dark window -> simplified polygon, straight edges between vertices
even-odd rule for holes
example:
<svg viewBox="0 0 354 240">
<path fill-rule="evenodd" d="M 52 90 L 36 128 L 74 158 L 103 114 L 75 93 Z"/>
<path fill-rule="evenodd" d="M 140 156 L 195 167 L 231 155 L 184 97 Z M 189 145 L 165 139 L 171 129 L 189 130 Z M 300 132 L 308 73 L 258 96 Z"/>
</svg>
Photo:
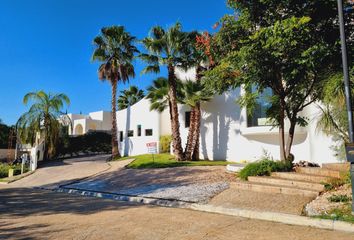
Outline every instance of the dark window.
<svg viewBox="0 0 354 240">
<path fill-rule="evenodd" d="M 266 113 L 270 106 L 269 99 L 272 95 L 272 93 L 271 89 L 267 88 L 259 95 L 259 96 L 256 101 L 256 104 L 254 108 L 252 113 L 249 114 L 249 112 L 246 114 L 248 115 L 247 120 L 247 127 L 264 126 L 271 125 L 267 117 Z M 252 92 L 254 92 L 256 87 L 252 87 Z"/>
<path fill-rule="evenodd" d="M 120 131 L 119 134 L 119 138 L 121 143 L 123 140 L 123 131 Z"/>
<path fill-rule="evenodd" d="M 187 112 L 185 112 L 185 128 L 189 128 L 190 126 L 190 118 L 191 112 L 189 111 Z"/>
<path fill-rule="evenodd" d="M 129 130 L 128 133 L 128 137 L 133 137 L 134 135 L 134 130 Z"/>
<path fill-rule="evenodd" d="M 145 136 L 152 136 L 153 134 L 153 130 L 151 129 L 145 129 Z"/>
<path fill-rule="evenodd" d="M 137 128 L 137 136 L 141 136 L 141 125 L 138 125 Z"/>
</svg>

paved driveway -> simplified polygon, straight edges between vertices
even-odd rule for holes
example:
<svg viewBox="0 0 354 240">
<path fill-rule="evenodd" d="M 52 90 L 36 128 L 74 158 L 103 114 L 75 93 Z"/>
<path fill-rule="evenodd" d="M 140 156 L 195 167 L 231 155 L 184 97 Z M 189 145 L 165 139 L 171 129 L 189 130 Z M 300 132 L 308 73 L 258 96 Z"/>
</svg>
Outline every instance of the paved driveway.
<svg viewBox="0 0 354 240">
<path fill-rule="evenodd" d="M 261 239 L 280 240 L 289 239 L 308 240 L 322 240 L 326 239 L 347 240 L 353 240 L 353 234 L 349 233 L 331 231 L 299 226 L 294 226 L 276 223 L 194 211 L 184 209 L 166 208 L 153 206 L 132 204 L 104 199 L 77 196 L 36 189 L 13 189 L 0 189 L 0 239 L 90 239 L 155 240 L 179 240 L 183 239 L 196 240 L 216 239 L 221 240 L 242 239 L 257 240 Z"/>
<path fill-rule="evenodd" d="M 10 184 L 6 187 L 43 187 L 48 189 L 52 189 L 72 181 L 83 178 L 108 170 L 112 167 L 106 161 L 109 155 L 95 155 L 93 156 L 83 156 L 76 158 L 71 158 L 58 161 L 49 162 L 44 164 L 39 168 L 31 175 Z"/>
</svg>

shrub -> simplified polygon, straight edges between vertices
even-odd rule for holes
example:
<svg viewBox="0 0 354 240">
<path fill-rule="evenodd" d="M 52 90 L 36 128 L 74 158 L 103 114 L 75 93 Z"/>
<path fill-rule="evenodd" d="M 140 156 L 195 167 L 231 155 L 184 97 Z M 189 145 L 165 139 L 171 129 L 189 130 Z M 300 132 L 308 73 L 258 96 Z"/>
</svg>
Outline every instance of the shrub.
<svg viewBox="0 0 354 240">
<path fill-rule="evenodd" d="M 160 152 L 163 153 L 169 153 L 170 151 L 170 146 L 172 139 L 171 135 L 165 135 L 160 137 Z"/>
<path fill-rule="evenodd" d="M 82 135 L 78 136 L 62 137 L 61 142 L 57 151 L 58 156 L 63 156 L 68 154 L 72 155 L 76 155 L 80 153 L 111 153 L 111 134 L 104 132 L 96 131 L 92 131 Z"/>
<path fill-rule="evenodd" d="M 346 195 L 333 195 L 327 198 L 329 200 L 327 201 L 334 202 L 349 202 L 351 199 L 351 197 L 349 197 Z"/>
<path fill-rule="evenodd" d="M 10 165 L 6 163 L 0 163 L 0 178 L 4 178 L 8 177 L 8 173 L 10 168 L 14 169 L 14 175 L 18 175 L 21 174 L 21 164 Z M 24 172 L 27 172 L 29 170 L 27 166 L 24 166 Z"/>
<path fill-rule="evenodd" d="M 292 163 L 287 161 L 285 162 L 269 160 L 270 159 L 263 159 L 257 162 L 251 163 L 247 165 L 240 171 L 239 176 L 242 180 L 247 180 L 249 176 L 268 176 L 272 173 L 270 172 L 281 171 L 288 171 L 292 169 Z"/>
</svg>

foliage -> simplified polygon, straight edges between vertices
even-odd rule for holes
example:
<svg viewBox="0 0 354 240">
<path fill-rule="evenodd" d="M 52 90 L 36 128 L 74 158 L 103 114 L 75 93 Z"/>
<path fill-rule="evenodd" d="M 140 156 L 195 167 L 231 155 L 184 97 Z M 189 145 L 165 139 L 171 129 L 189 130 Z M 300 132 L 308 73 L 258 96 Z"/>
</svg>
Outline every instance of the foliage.
<svg viewBox="0 0 354 240">
<path fill-rule="evenodd" d="M 10 165 L 6 163 L 0 163 L 0 178 L 4 178 L 8 177 L 9 168 L 10 169 L 14 169 L 14 175 L 18 175 L 21 174 L 21 164 Z M 30 169 L 26 166 L 24 166 L 24 172 L 26 172 Z"/>
<path fill-rule="evenodd" d="M 349 184 L 351 183 L 351 179 L 350 172 L 346 172 L 345 174 L 341 174 L 341 177 L 339 178 L 331 178 L 325 182 L 323 183 L 325 187 L 326 191 L 329 191 L 337 188 L 345 184 Z"/>
<path fill-rule="evenodd" d="M 345 100 L 344 86 L 343 81 L 343 73 L 329 73 L 329 76 L 323 87 L 322 95 L 320 97 L 322 103 L 317 105 L 320 110 L 321 110 L 321 114 L 317 123 L 317 130 L 321 130 L 327 135 L 332 137 L 334 141 L 339 143 L 336 145 L 332 146 L 335 152 L 338 159 L 342 160 L 346 160 L 345 153 L 345 148 L 344 143 L 349 142 L 348 129 L 348 118 Z M 350 73 L 350 77 L 352 86 L 353 86 L 354 76 L 354 67 L 352 67 Z M 354 87 L 351 87 L 352 96 L 354 96 Z"/>
<path fill-rule="evenodd" d="M 350 213 L 352 212 L 351 205 L 350 203 L 345 203 L 344 206 L 334 209 L 325 214 L 316 217 L 318 217 L 318 218 L 335 220 L 344 221 L 352 223 L 354 223 L 354 216 Z"/>
<path fill-rule="evenodd" d="M 12 126 L 9 126 L 3 123 L 2 122 L 0 118 L 0 148 L 8 148 L 8 145 L 9 137 Z M 12 146 L 15 146 L 16 140 L 16 136 L 14 136 L 13 142 Z"/>
<path fill-rule="evenodd" d="M 160 136 L 160 151 L 163 153 L 170 153 L 170 147 L 172 139 L 172 136 L 170 135 L 163 135 L 165 136 Z"/>
<path fill-rule="evenodd" d="M 243 168 L 240 172 L 238 176 L 243 180 L 247 180 L 249 176 L 269 176 L 272 172 L 279 171 L 289 171 L 292 169 L 292 165 L 289 161 L 283 162 L 279 161 L 275 161 L 268 159 L 260 159 L 262 160 L 252 163 L 250 163 Z"/>
<path fill-rule="evenodd" d="M 123 26 L 102 27 L 100 34 L 94 38 L 93 42 L 95 46 L 95 49 L 92 56 L 92 60 L 101 62 L 98 71 L 98 78 L 103 81 L 108 80 L 112 87 L 111 112 L 115 113 L 117 101 L 116 99 L 117 87 L 118 82 L 127 82 L 131 77 L 135 77 L 134 67 L 132 63 L 136 53 L 139 52 L 135 45 L 136 38 L 130 35 Z M 120 157 L 117 138 L 117 126 L 116 115 L 117 114 L 112 114 L 112 131 L 111 135 L 112 139 L 112 157 Z"/>
<path fill-rule="evenodd" d="M 350 197 L 346 195 L 333 195 L 327 198 L 329 200 L 327 201 L 334 202 L 347 202 L 351 201 L 351 197 Z"/>
<path fill-rule="evenodd" d="M 136 159 L 128 165 L 127 164 L 127 168 L 141 169 L 148 168 L 166 168 L 171 167 L 194 166 L 225 166 L 231 162 L 223 161 L 176 161 L 175 157 L 167 153 L 164 154 L 154 154 L 154 160 L 152 155 L 148 154 L 136 156 L 127 157 L 119 159 L 120 160 L 129 159 L 134 158 L 132 159 Z"/>
<path fill-rule="evenodd" d="M 56 94 L 46 93 L 42 90 L 37 92 L 31 92 L 25 95 L 23 99 L 23 103 L 26 104 L 32 101 L 33 103 L 30 107 L 30 109 L 20 117 L 16 125 L 20 139 L 24 142 L 33 144 L 35 142 L 38 132 L 45 143 L 44 156 L 45 159 L 49 159 L 56 154 L 56 148 L 58 141 L 60 128 L 61 124 L 58 119 L 63 114 L 61 110 L 63 108 L 64 104 L 69 105 L 71 100 L 64 94 Z"/>
<path fill-rule="evenodd" d="M 140 89 L 139 90 L 137 86 L 130 86 L 130 88 L 126 90 L 121 91 L 121 95 L 118 98 L 118 107 L 120 110 L 125 109 L 129 106 L 131 106 L 133 105 L 145 97 L 144 91 Z"/>
<path fill-rule="evenodd" d="M 112 148 L 111 137 L 109 133 L 97 131 L 91 131 L 83 135 L 75 136 L 62 136 L 59 146 L 57 155 L 60 156 L 73 155 L 77 155 L 81 153 L 110 153 Z"/>
<path fill-rule="evenodd" d="M 235 10 L 235 14 L 223 17 L 219 23 L 220 27 L 218 32 L 213 35 L 211 43 L 213 58 L 216 62 L 216 66 L 205 75 L 209 86 L 221 92 L 240 86 L 250 87 L 255 86 L 258 93 L 262 93 L 267 87 L 272 90 L 274 97 L 270 102 L 271 106 L 267 114 L 280 129 L 281 133 L 281 158 L 287 158 L 290 154 L 296 125 L 306 125 L 308 120 L 298 115 L 306 106 L 318 99 L 322 89 L 322 85 L 325 78 L 324 71 L 340 69 L 340 62 L 339 33 L 337 23 L 337 10 L 336 1 L 280 1 L 272 0 L 268 1 L 228 0 L 229 6 Z M 348 41 L 349 57 L 353 48 L 353 40 L 350 36 L 354 25 L 352 20 L 353 16 L 347 14 L 348 32 Z M 284 136 L 284 118 L 290 119 L 289 137 L 285 146 Z M 245 99 L 243 106 L 250 105 Z"/>
</svg>

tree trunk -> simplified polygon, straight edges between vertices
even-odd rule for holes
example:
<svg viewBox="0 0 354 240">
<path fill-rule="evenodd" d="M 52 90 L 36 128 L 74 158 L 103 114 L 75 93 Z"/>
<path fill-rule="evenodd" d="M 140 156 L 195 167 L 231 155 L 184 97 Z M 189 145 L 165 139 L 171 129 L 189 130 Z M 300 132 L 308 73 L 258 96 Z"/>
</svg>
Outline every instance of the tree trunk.
<svg viewBox="0 0 354 240">
<path fill-rule="evenodd" d="M 194 106 L 191 110 L 190 117 L 190 124 L 189 129 L 186 146 L 185 149 L 184 158 L 187 160 L 191 160 L 191 156 L 193 151 L 193 140 L 195 132 L 195 116 L 196 110 Z"/>
<path fill-rule="evenodd" d="M 194 136 L 192 145 L 193 149 L 192 160 L 196 161 L 199 160 L 199 142 L 200 134 L 201 116 L 201 107 L 200 103 L 197 103 L 195 111 L 195 132 L 193 135 Z"/>
<path fill-rule="evenodd" d="M 117 81 L 113 80 L 112 82 L 111 80 L 112 88 L 112 98 L 111 102 L 112 114 L 112 127 L 111 131 L 112 137 L 112 159 L 117 157 L 118 158 L 122 157 L 121 156 L 119 152 L 117 137 L 117 130 L 116 111 L 116 106 L 117 102 L 116 98 L 117 86 Z"/>
<path fill-rule="evenodd" d="M 177 102 L 177 92 L 176 87 L 177 89 L 175 77 L 174 68 L 171 64 L 170 66 L 169 64 L 168 69 L 168 70 L 169 92 L 168 92 L 171 103 L 171 114 L 172 118 L 171 125 L 172 134 L 173 146 L 174 155 L 175 155 L 177 161 L 181 161 L 184 160 L 183 148 L 182 147 L 180 134 L 179 127 L 179 118 Z"/>
<path fill-rule="evenodd" d="M 283 99 L 281 99 L 280 102 L 280 107 L 279 112 L 280 110 L 279 117 L 279 133 L 280 151 L 280 157 L 281 161 L 285 161 L 286 160 L 285 145 L 285 140 L 284 127 L 285 109 L 285 103 Z"/>
<path fill-rule="evenodd" d="M 291 150 L 293 142 L 295 129 L 296 125 L 296 117 L 294 120 L 294 118 L 290 120 L 290 124 L 289 133 L 286 146 L 286 152 L 285 154 L 286 160 L 290 160 L 289 159 L 291 153 Z"/>
</svg>

